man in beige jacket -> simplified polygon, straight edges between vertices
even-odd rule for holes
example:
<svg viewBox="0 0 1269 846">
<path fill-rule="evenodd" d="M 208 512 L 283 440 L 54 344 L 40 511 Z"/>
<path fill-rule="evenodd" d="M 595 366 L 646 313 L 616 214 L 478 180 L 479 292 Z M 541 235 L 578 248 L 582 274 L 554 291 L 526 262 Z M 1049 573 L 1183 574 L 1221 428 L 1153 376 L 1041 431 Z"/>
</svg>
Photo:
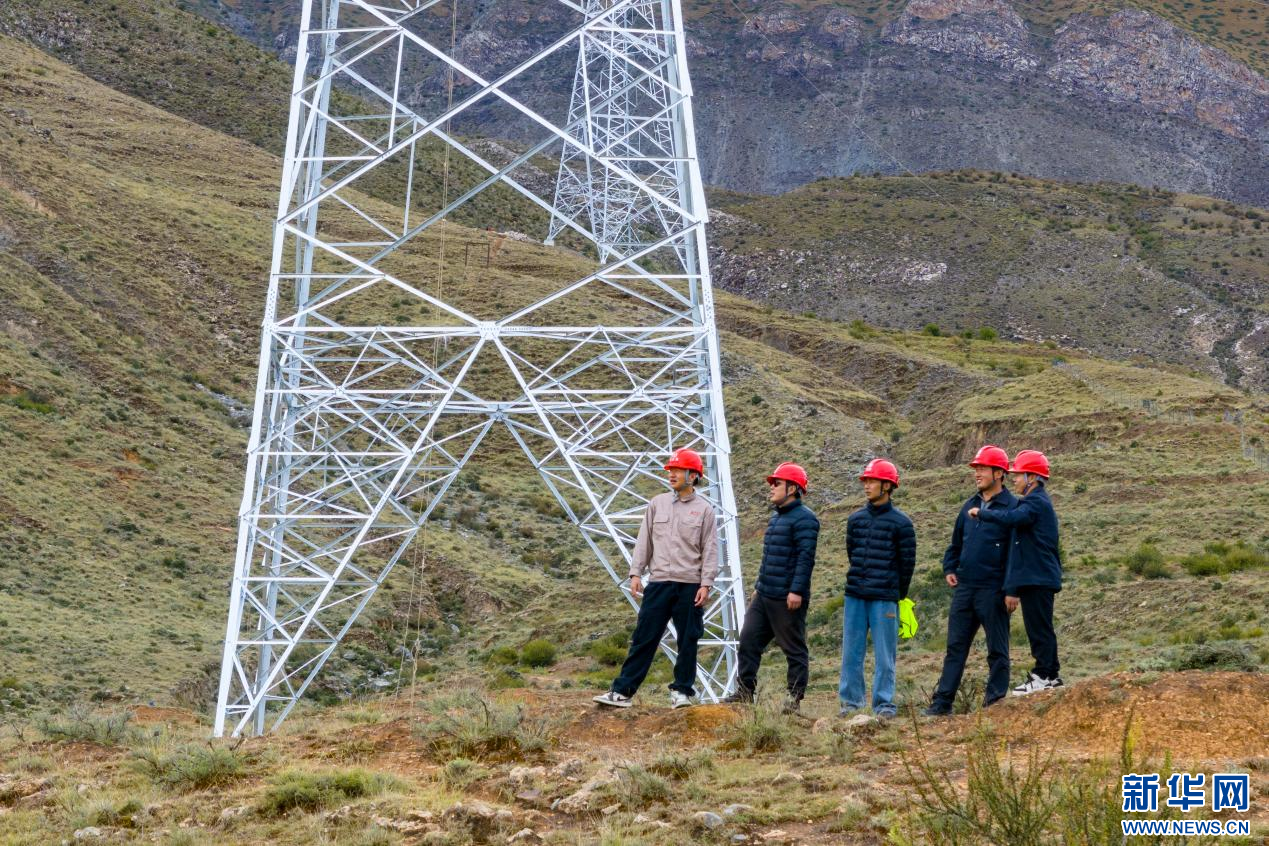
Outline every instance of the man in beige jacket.
<svg viewBox="0 0 1269 846">
<path fill-rule="evenodd" d="M 646 510 L 632 557 L 629 575 L 632 594 L 642 597 L 634 634 L 622 670 L 609 691 L 593 699 L 602 706 L 630 708 L 634 694 L 645 679 L 669 621 L 673 621 L 677 635 L 677 655 L 670 697 L 671 708 L 691 706 L 697 659 L 697 644 L 703 632 L 703 606 L 719 569 L 717 549 L 715 513 L 712 506 L 694 492 L 703 477 L 703 463 L 699 454 L 689 449 L 679 449 L 665 466 L 671 491 L 652 497 Z M 646 572 L 650 576 L 645 590 L 641 580 Z"/>
</svg>

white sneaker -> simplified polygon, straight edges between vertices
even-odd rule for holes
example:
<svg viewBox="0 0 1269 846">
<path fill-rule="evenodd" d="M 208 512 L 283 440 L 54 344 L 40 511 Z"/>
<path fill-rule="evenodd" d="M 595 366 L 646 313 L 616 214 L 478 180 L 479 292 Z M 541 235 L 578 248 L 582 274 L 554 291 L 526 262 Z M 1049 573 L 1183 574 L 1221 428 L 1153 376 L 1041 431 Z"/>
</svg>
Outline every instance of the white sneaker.
<svg viewBox="0 0 1269 846">
<path fill-rule="evenodd" d="M 603 694 L 593 697 L 593 701 L 601 705 L 605 706 L 621 708 L 630 708 L 633 704 L 632 697 L 628 697 L 611 690 Z"/>
<path fill-rule="evenodd" d="M 1041 677 L 1034 673 L 1030 674 L 1028 681 L 1016 687 L 1012 690 L 1011 695 L 1015 697 L 1019 697 L 1028 695 L 1063 685 L 1060 679 L 1049 680 Z"/>
<path fill-rule="evenodd" d="M 676 709 L 693 706 L 691 698 L 679 691 L 670 691 L 670 708 Z"/>
</svg>

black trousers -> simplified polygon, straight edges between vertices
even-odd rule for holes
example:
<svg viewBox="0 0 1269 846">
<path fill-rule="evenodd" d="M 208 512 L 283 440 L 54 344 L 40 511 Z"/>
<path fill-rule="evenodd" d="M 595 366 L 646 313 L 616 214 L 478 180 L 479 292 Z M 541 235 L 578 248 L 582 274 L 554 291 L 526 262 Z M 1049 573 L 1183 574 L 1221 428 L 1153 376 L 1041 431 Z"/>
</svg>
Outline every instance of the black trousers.
<svg viewBox="0 0 1269 846">
<path fill-rule="evenodd" d="M 1019 588 L 1018 595 L 1020 600 L 1023 619 L 1032 655 L 1035 661 L 1034 673 L 1044 679 L 1054 679 L 1058 677 L 1060 669 L 1058 655 L 1057 640 L 1053 625 L 1053 617 L 1055 594 L 1054 589 L 1039 587 Z"/>
<path fill-rule="evenodd" d="M 934 694 L 932 704 L 937 709 L 950 710 L 961 682 L 970 648 L 980 626 L 984 630 L 988 652 L 989 673 L 984 696 L 984 705 L 989 705 L 1007 694 L 1010 680 L 1010 637 L 1009 614 L 1004 604 L 1003 590 L 992 587 L 978 587 L 961 584 L 955 588 L 948 619 L 947 646 L 941 675 Z"/>
<path fill-rule="evenodd" d="M 669 687 L 691 697 L 695 695 L 693 684 L 696 675 L 698 642 L 704 631 L 703 608 L 694 607 L 694 599 L 700 585 L 674 582 L 649 582 L 645 588 L 629 650 L 619 676 L 612 684 L 612 689 L 625 696 L 633 696 L 645 679 L 668 624 L 673 621 L 677 635 L 677 653 L 674 672 L 674 681 Z"/>
<path fill-rule="evenodd" d="M 799 700 L 803 697 L 808 682 L 809 670 L 809 655 L 806 643 L 806 620 L 809 601 L 805 599 L 797 611 L 788 611 L 785 598 L 773 599 L 756 592 L 746 611 L 745 621 L 739 636 L 738 653 L 738 691 L 752 695 L 756 688 L 756 682 L 762 654 L 773 639 L 784 653 L 787 661 L 787 692 L 790 697 Z"/>
</svg>

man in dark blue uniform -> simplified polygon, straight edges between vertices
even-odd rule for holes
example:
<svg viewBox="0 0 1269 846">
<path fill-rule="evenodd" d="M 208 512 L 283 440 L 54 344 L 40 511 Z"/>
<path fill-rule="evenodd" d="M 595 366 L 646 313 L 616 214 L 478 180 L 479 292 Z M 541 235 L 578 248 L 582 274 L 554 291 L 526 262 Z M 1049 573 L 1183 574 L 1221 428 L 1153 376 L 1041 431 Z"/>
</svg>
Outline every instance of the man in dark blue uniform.
<svg viewBox="0 0 1269 846">
<path fill-rule="evenodd" d="M 1010 468 L 1018 495 L 1017 507 L 1010 511 L 970 509 L 969 517 L 1013 529 L 1013 535 L 1004 584 L 1006 608 L 1012 613 L 1021 604 L 1023 618 L 1035 665 L 1027 681 L 1013 689 L 1013 696 L 1021 696 L 1062 686 L 1053 616 L 1055 594 L 1061 590 L 1062 574 L 1059 547 L 1059 525 L 1056 513 L 1045 487 L 1050 471 L 1048 459 L 1041 451 L 1022 450 L 1015 457 Z"/>
<path fill-rule="evenodd" d="M 942 561 L 945 579 L 954 592 L 948 619 L 947 647 L 941 675 L 930 704 L 922 713 L 928 716 L 949 715 L 962 678 L 970 648 L 979 628 L 984 630 L 988 651 L 989 674 L 984 697 L 984 707 L 1007 695 L 1010 677 L 1010 655 L 1009 612 L 1005 604 L 1004 581 L 1012 531 L 1001 524 L 970 517 L 970 510 L 1001 512 L 1014 508 L 1017 499 L 1002 485 L 1009 467 L 1008 455 L 1003 449 L 989 445 L 981 448 L 970 463 L 974 473 L 977 491 L 963 506 L 957 516 L 952 539 Z"/>
</svg>

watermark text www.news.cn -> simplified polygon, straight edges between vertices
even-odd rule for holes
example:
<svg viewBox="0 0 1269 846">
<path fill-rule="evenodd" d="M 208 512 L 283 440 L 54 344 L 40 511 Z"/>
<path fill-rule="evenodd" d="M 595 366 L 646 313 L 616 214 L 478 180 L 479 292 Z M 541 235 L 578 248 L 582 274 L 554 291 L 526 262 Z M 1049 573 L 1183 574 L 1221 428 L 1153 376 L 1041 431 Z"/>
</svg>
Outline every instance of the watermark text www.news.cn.
<svg viewBox="0 0 1269 846">
<path fill-rule="evenodd" d="M 1166 780 L 1167 797 L 1163 804 L 1186 815 L 1208 807 L 1213 813 L 1228 812 L 1247 815 L 1250 809 L 1250 774 L 1224 773 L 1213 774 L 1209 782 L 1207 774 L 1175 773 Z M 1214 836 L 1225 835 L 1246 836 L 1250 834 L 1250 819 L 1140 819 L 1124 818 L 1121 822 L 1123 836 Z M 1159 773 L 1129 773 L 1122 776 L 1122 811 L 1126 814 L 1143 814 L 1158 813 L 1162 788 Z"/>
</svg>

